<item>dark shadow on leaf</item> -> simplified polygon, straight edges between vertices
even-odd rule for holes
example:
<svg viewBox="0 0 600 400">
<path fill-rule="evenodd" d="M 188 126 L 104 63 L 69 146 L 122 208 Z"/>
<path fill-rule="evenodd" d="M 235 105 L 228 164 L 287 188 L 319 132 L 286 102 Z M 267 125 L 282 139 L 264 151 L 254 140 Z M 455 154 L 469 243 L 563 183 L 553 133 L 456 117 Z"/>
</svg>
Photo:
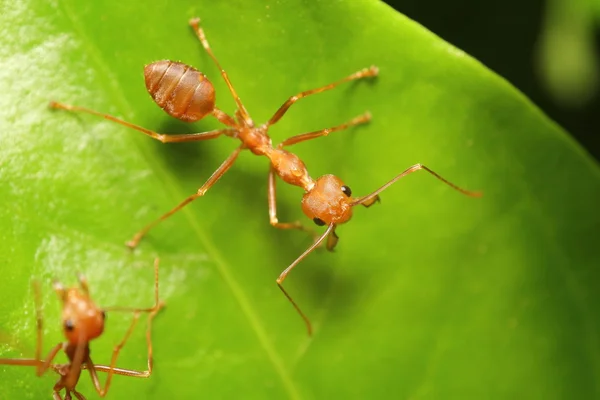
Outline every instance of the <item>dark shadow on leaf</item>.
<svg viewBox="0 0 600 400">
<path fill-rule="evenodd" d="M 198 182 L 198 187 L 216 170 L 222 161 L 218 160 L 213 151 L 214 146 L 211 146 L 213 140 L 196 142 L 174 143 L 164 144 L 157 141 L 153 141 L 157 150 L 165 162 L 169 170 L 173 171 L 173 175 L 177 177 L 177 180 L 183 181 L 194 180 Z M 204 128 L 202 124 L 189 124 L 182 122 L 170 117 L 165 117 L 165 120 L 157 127 L 157 131 L 172 134 L 186 134 L 210 130 Z"/>
</svg>

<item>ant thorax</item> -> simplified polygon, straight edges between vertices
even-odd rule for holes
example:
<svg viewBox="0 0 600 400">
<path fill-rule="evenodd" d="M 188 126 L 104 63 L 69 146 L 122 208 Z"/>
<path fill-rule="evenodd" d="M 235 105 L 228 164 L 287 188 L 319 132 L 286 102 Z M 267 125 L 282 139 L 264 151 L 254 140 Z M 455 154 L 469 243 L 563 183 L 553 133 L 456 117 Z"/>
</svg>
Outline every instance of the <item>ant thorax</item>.
<svg viewBox="0 0 600 400">
<path fill-rule="evenodd" d="M 267 134 L 264 127 L 255 128 L 253 127 L 240 126 L 237 130 L 237 138 L 243 142 L 245 147 L 249 149 L 254 155 L 262 155 L 269 154 L 272 149 L 272 140 Z"/>
<path fill-rule="evenodd" d="M 315 183 L 309 175 L 305 165 L 298 156 L 283 149 L 276 148 L 266 156 L 270 158 L 272 167 L 280 178 L 289 184 L 301 187 L 307 192 L 311 191 L 314 187 Z"/>
</svg>

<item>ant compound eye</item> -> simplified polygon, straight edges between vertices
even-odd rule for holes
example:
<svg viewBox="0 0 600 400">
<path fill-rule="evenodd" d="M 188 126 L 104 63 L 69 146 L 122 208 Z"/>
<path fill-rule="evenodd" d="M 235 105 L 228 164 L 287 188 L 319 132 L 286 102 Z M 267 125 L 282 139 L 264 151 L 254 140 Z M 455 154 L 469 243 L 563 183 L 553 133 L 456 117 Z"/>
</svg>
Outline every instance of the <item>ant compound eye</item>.
<svg viewBox="0 0 600 400">
<path fill-rule="evenodd" d="M 352 193 L 351 188 L 345 185 L 341 187 L 342 192 L 347 196 L 350 197 Z"/>
<path fill-rule="evenodd" d="M 325 224 L 326 223 L 322 220 L 318 218 L 314 218 L 313 220 L 316 225 L 320 226 L 324 226 Z"/>
<path fill-rule="evenodd" d="M 74 329 L 75 328 L 72 320 L 69 319 L 64 322 L 64 328 L 68 331 L 73 331 Z"/>
<path fill-rule="evenodd" d="M 105 311 L 103 309 L 101 312 L 102 319 L 105 320 L 106 320 L 106 318 L 107 316 Z"/>
</svg>

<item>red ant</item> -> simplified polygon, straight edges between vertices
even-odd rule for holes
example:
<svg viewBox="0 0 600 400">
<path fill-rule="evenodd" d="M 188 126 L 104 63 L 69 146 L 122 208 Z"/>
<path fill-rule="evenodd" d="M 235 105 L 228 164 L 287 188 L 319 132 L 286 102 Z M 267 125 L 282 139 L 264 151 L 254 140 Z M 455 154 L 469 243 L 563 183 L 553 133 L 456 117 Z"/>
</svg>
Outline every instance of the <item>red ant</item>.
<svg viewBox="0 0 600 400">
<path fill-rule="evenodd" d="M 340 125 L 291 137 L 274 147 L 267 133 L 270 126 L 278 122 L 293 104 L 302 98 L 329 90 L 345 82 L 377 76 L 378 68 L 374 66 L 360 70 L 340 80 L 322 87 L 302 92 L 289 98 L 283 104 L 266 123 L 256 126 L 246 110 L 225 72 L 212 52 L 198 18 L 193 18 L 190 23 L 202 45 L 221 73 L 237 105 L 234 118 L 215 107 L 215 93 L 213 85 L 201 72 L 186 64 L 167 60 L 155 62 L 145 66 L 144 73 L 147 90 L 158 105 L 170 115 L 185 122 L 195 122 L 210 114 L 228 127 L 208 132 L 168 135 L 158 133 L 111 116 L 85 108 L 54 102 L 50 104 L 53 108 L 90 113 L 139 131 L 163 143 L 186 142 L 213 139 L 223 135 L 239 139 L 242 143 L 221 165 L 197 191 L 174 208 L 146 226 L 126 244 L 134 249 L 145 234 L 161 221 L 166 219 L 189 203 L 205 194 L 231 167 L 243 149 L 248 149 L 256 155 L 264 155 L 270 159 L 270 168 L 268 182 L 268 200 L 270 224 L 277 228 L 310 231 L 299 222 L 280 223 L 277 217 L 275 174 L 288 184 L 301 187 L 305 192 L 302 201 L 302 211 L 319 226 L 328 225 L 326 231 L 277 278 L 277 284 L 305 321 L 310 335 L 312 331 L 310 322 L 282 285 L 288 273 L 327 238 L 326 247 L 331 251 L 339 241 L 335 231 L 337 225 L 347 222 L 352 217 L 352 208 L 358 204 L 368 207 L 380 199 L 378 194 L 404 176 L 419 170 L 424 170 L 456 190 L 473 197 L 479 197 L 480 193 L 466 191 L 451 183 L 424 165 L 418 164 L 412 166 L 372 193 L 363 197 L 353 198 L 350 188 L 334 175 L 325 175 L 315 180 L 310 177 L 304 164 L 297 155 L 283 149 L 288 146 L 320 137 L 370 121 L 371 115 L 366 113 Z"/>
<path fill-rule="evenodd" d="M 53 282 L 54 289 L 62 302 L 62 323 L 66 342 L 57 344 L 48 354 L 46 360 L 42 359 L 42 343 L 43 321 L 41 311 L 41 297 L 39 283 L 35 281 L 33 285 L 36 305 L 37 331 L 37 342 L 35 358 L 31 359 L 20 359 L 0 358 L 0 364 L 9 365 L 31 366 L 36 368 L 37 375 L 41 376 L 50 368 L 61 376 L 53 388 L 53 400 L 62 400 L 60 390 L 65 389 L 65 400 L 71 400 L 71 392 L 78 400 L 85 400 L 85 397 L 75 389 L 83 369 L 88 369 L 94 386 L 100 396 L 104 397 L 108 392 L 113 375 L 122 375 L 143 378 L 147 378 L 151 375 L 153 366 L 151 334 L 151 324 L 154 317 L 165 304 L 159 300 L 158 289 L 158 269 L 159 259 L 154 262 L 155 276 L 155 305 L 150 308 L 136 308 L 122 307 L 98 308 L 90 298 L 87 281 L 83 275 L 78 275 L 80 287 L 66 288 L 58 281 Z M 133 313 L 133 320 L 123 339 L 114 347 L 110 365 L 97 365 L 91 360 L 89 342 L 98 337 L 103 333 L 107 311 L 124 311 Z M 146 335 L 148 351 L 148 369 L 144 371 L 129 370 L 116 367 L 117 359 L 120 351 L 130 336 L 142 312 L 149 313 Z M 70 362 L 64 364 L 53 364 L 52 362 L 60 350 L 64 351 Z M 107 373 L 105 384 L 103 389 L 97 374 L 98 370 Z"/>
</svg>

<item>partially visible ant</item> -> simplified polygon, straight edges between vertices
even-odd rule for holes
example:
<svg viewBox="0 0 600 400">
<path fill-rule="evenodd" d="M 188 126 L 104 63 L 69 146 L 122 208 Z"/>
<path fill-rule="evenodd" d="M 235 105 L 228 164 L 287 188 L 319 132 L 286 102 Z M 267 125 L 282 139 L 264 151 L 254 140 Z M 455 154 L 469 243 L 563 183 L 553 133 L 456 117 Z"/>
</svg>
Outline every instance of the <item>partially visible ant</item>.
<svg viewBox="0 0 600 400">
<path fill-rule="evenodd" d="M 153 364 L 151 333 L 151 326 L 153 318 L 165 304 L 159 300 L 158 285 L 158 273 L 159 259 L 154 261 L 155 280 L 155 305 L 149 308 L 111 307 L 102 309 L 96 306 L 89 296 L 88 283 L 84 276 L 79 273 L 78 278 L 80 287 L 66 288 L 58 281 L 53 282 L 54 289 L 62 303 L 62 323 L 66 342 L 60 343 L 53 347 L 44 360 L 42 356 L 42 345 L 43 323 L 41 308 L 41 296 L 39 282 L 34 281 L 33 286 L 35 298 L 37 325 L 37 342 L 35 358 L 31 359 L 22 359 L 0 358 L 0 364 L 36 367 L 36 372 L 39 377 L 50 369 L 59 374 L 60 378 L 53 388 L 53 400 L 63 400 L 60 390 L 65 389 L 65 400 L 72 400 L 71 393 L 79 400 L 85 400 L 84 396 L 76 389 L 82 370 L 88 369 L 94 386 L 99 395 L 103 397 L 107 394 L 114 374 L 142 378 L 147 378 L 152 374 Z M 90 356 L 90 341 L 103 334 L 107 311 L 133 312 L 133 319 L 124 337 L 115 347 L 112 354 L 110 365 L 99 365 L 94 363 Z M 116 365 L 119 353 L 132 333 L 141 313 L 149 313 L 146 335 L 148 355 L 147 370 L 140 371 L 118 368 Z M 53 364 L 53 360 L 62 349 L 70 362 L 63 364 Z M 103 388 L 97 374 L 98 370 L 108 374 Z"/>
<path fill-rule="evenodd" d="M 163 143 L 187 142 L 213 139 L 223 135 L 239 139 L 242 143 L 221 165 L 196 192 L 156 220 L 150 223 L 137 233 L 126 243 L 132 250 L 153 227 L 204 194 L 229 170 L 243 149 L 248 149 L 256 155 L 264 155 L 270 159 L 270 168 L 268 180 L 268 200 L 270 224 L 278 229 L 296 229 L 312 232 L 298 221 L 285 223 L 279 222 L 277 215 L 275 174 L 286 183 L 301 187 L 305 192 L 302 201 L 302 211 L 319 226 L 327 225 L 325 232 L 316 239 L 313 244 L 283 271 L 276 280 L 279 287 L 304 320 L 310 336 L 312 329 L 310 321 L 283 287 L 282 283 L 293 268 L 327 238 L 326 247 L 331 252 L 339 240 L 334 230 L 338 224 L 346 223 L 352 216 L 352 207 L 357 205 L 370 206 L 379 200 L 379 193 L 404 176 L 419 170 L 424 170 L 456 190 L 471 197 L 481 197 L 480 193 L 461 189 L 422 164 L 412 166 L 369 195 L 353 199 L 351 189 L 334 175 L 325 175 L 315 180 L 310 177 L 304 164 L 296 154 L 286 151 L 284 147 L 325 136 L 337 131 L 368 122 L 371 118 L 370 113 L 366 113 L 340 125 L 291 137 L 274 147 L 267 132 L 271 125 L 277 123 L 294 103 L 302 98 L 332 89 L 342 83 L 378 75 L 378 68 L 374 66 L 360 70 L 340 80 L 318 88 L 302 92 L 289 98 L 283 104 L 266 123 L 256 126 L 241 101 L 227 75 L 212 52 L 198 18 L 193 18 L 189 22 L 205 50 L 216 65 L 237 105 L 234 118 L 215 107 L 215 89 L 203 73 L 188 65 L 168 60 L 158 61 L 145 66 L 144 73 L 147 90 L 158 105 L 171 116 L 186 122 L 196 122 L 210 114 L 229 128 L 190 134 L 161 134 L 91 109 L 54 102 L 50 103 L 51 108 L 90 113 L 139 131 L 150 137 Z"/>
</svg>

